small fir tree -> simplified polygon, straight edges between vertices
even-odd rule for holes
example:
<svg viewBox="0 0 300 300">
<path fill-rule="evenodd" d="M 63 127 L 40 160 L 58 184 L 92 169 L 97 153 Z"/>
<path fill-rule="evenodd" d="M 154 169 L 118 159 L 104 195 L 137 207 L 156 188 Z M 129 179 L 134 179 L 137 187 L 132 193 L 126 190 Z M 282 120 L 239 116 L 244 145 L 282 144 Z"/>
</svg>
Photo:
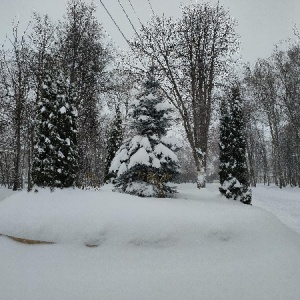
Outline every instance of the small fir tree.
<svg viewBox="0 0 300 300">
<path fill-rule="evenodd" d="M 34 149 L 34 154 L 32 176 L 34 184 L 41 187 L 57 187 L 62 188 L 74 186 L 78 169 L 77 142 L 77 130 L 76 126 L 77 112 L 75 105 L 75 96 L 72 92 L 72 89 L 68 89 L 66 81 L 62 75 L 54 70 L 47 71 L 43 83 L 41 100 L 38 104 L 37 115 L 37 120 L 36 143 Z"/>
<path fill-rule="evenodd" d="M 119 104 L 116 108 L 116 113 L 111 129 L 109 133 L 107 144 L 107 152 L 105 164 L 105 175 L 104 180 L 107 181 L 111 179 L 112 178 L 116 177 L 116 172 L 109 172 L 109 169 L 112 161 L 115 156 L 116 153 L 120 147 L 122 142 L 123 136 L 121 112 L 120 111 Z"/>
<path fill-rule="evenodd" d="M 246 163 L 246 152 L 245 129 L 242 107 L 242 101 L 240 95 L 239 87 L 233 87 L 231 90 L 231 95 L 222 99 L 221 107 L 220 130 L 220 166 L 219 171 L 221 188 L 219 188 L 220 192 L 228 198 L 232 198 L 247 204 L 251 204 L 251 190 L 249 189 L 248 174 Z"/>
<path fill-rule="evenodd" d="M 151 72 L 147 80 L 144 84 L 144 90 L 137 99 L 132 103 L 132 107 L 130 113 L 132 120 L 129 127 L 138 133 L 132 138 L 126 140 L 117 152 L 113 160 L 110 168 L 110 172 L 116 172 L 117 176 L 115 182 L 115 186 L 117 190 L 127 193 L 144 197 L 165 197 L 170 193 L 176 192 L 176 188 L 168 185 L 167 183 L 173 180 L 175 176 L 179 173 L 179 163 L 175 153 L 180 147 L 179 143 L 176 139 L 166 137 L 167 131 L 171 124 L 172 107 L 164 101 L 159 93 L 159 86 Z"/>
</svg>

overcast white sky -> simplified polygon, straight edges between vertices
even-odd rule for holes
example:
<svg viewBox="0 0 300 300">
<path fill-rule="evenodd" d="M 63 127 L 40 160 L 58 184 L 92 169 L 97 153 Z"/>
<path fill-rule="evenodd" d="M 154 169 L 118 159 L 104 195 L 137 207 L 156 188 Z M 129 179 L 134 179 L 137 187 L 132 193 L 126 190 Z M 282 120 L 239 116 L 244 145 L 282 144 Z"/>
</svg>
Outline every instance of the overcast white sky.
<svg viewBox="0 0 300 300">
<path fill-rule="evenodd" d="M 259 57 L 266 57 L 270 55 L 274 45 L 280 40 L 293 36 L 293 28 L 296 23 L 300 29 L 300 0 L 220 0 L 220 3 L 230 10 L 231 15 L 236 18 L 239 24 L 237 30 L 241 37 L 242 55 L 246 61 L 254 62 Z M 67 0 L 0 0 L 0 43 L 2 44 L 5 38 L 6 34 L 11 35 L 13 19 L 19 19 L 21 24 L 21 28 L 25 28 L 33 11 L 39 12 L 43 14 L 46 13 L 54 20 L 60 19 L 64 13 Z M 123 48 L 127 48 L 126 43 L 105 11 L 98 0 L 94 0 L 94 4 L 98 5 L 96 15 L 98 19 L 117 45 Z M 196 0 L 150 0 L 154 9 L 155 13 L 160 14 L 164 13 L 167 15 L 180 16 L 180 3 L 188 4 Z M 133 31 L 122 11 L 117 0 L 102 0 L 128 38 L 132 37 Z M 139 16 L 143 22 L 147 21 L 152 13 L 147 0 L 131 0 Z M 127 11 L 136 27 L 140 27 L 138 21 L 129 4 L 128 0 L 120 0 Z M 89 3 L 90 1 L 84 0 Z"/>
</svg>

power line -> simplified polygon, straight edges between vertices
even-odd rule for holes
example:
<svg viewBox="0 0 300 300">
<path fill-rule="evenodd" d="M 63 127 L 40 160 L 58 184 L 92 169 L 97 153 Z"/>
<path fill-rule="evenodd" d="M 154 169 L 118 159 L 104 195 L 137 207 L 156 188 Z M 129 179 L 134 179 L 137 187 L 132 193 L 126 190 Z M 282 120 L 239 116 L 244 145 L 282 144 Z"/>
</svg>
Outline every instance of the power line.
<svg viewBox="0 0 300 300">
<path fill-rule="evenodd" d="M 139 35 L 137 31 L 134 26 L 125 10 L 120 1 L 121 0 L 117 0 L 123 11 L 126 17 L 134 30 L 137 36 L 139 37 Z"/>
<path fill-rule="evenodd" d="M 149 5 L 152 11 L 153 15 L 155 15 L 155 13 L 151 4 L 150 0 L 148 0 Z"/>
<path fill-rule="evenodd" d="M 136 16 L 139 21 L 139 22 L 142 27 L 142 23 L 137 13 L 132 4 L 131 0 L 128 0 L 129 3 L 132 9 Z"/>
<path fill-rule="evenodd" d="M 102 1 L 103 0 L 99 0 L 102 5 L 106 11 L 107 13 L 110 17 L 115 25 L 118 29 L 121 34 L 131 49 L 134 50 L 128 39 L 127 39 L 122 31 L 110 13 Z M 137 32 L 134 27 L 132 23 L 129 18 L 124 9 L 123 10 L 133 27 L 136 33 L 137 33 Z M 145 68 L 144 64 L 141 59 L 140 57 L 139 60 L 143 66 Z M 118 1 L 122 8 L 121 2 L 120 4 L 119 0 Z M 138 36 L 140 39 L 139 35 Z"/>
<path fill-rule="evenodd" d="M 131 1 L 132 0 L 128 0 L 129 3 L 131 7 L 137 18 L 138 19 L 141 26 L 144 27 L 141 21 L 141 20 L 138 15 Z M 151 4 L 150 0 L 148 0 L 149 5 L 153 14 L 154 16 L 155 14 L 155 13 Z M 142 41 L 141 37 L 137 34 L 137 35 L 141 41 Z M 153 56 L 152 58 L 152 66 L 153 64 Z M 146 28 L 145 26 L 146 31 L 149 31 Z M 145 67 L 143 63 L 141 64 Z M 153 39 L 156 40 L 156 38 Z M 140 59 L 139 60 L 142 62 Z"/>
<path fill-rule="evenodd" d="M 123 37 L 128 44 L 130 46 L 131 46 L 129 41 L 128 40 L 125 36 L 124 34 L 114 19 L 106 7 L 102 1 L 103 0 L 99 0 L 102 5 L 106 11 L 108 15 L 109 15 L 115 25 L 116 26 Z"/>
</svg>

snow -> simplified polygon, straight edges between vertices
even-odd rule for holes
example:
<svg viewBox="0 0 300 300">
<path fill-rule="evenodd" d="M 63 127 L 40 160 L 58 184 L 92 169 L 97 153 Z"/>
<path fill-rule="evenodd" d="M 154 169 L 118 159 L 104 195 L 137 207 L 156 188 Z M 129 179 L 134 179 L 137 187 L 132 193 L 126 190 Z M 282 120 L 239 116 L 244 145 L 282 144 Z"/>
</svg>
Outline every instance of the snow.
<svg viewBox="0 0 300 300">
<path fill-rule="evenodd" d="M 229 188 L 234 186 L 236 188 L 241 188 L 242 186 L 238 179 L 237 179 L 234 177 L 229 180 L 224 181 L 223 185 L 222 183 L 222 188 L 226 190 Z M 230 191 L 228 190 L 227 192 L 229 193 Z"/>
<path fill-rule="evenodd" d="M 109 171 L 110 169 L 110 172 L 114 171 L 118 171 L 118 170 L 122 163 L 121 162 L 121 161 L 125 161 L 128 158 L 127 149 L 122 149 L 114 158 L 112 162 Z"/>
<path fill-rule="evenodd" d="M 58 157 L 63 158 L 65 158 L 64 154 L 60 151 L 57 152 Z"/>
<path fill-rule="evenodd" d="M 149 140 L 148 137 L 145 136 L 145 138 L 144 136 L 140 142 L 140 146 L 144 148 L 146 150 L 150 152 L 151 150 L 152 152 L 152 148 Z"/>
<path fill-rule="evenodd" d="M 183 147 L 183 145 L 179 140 L 178 138 L 174 137 L 162 137 L 161 140 L 163 143 L 167 145 L 171 145 L 171 149 L 173 150 L 178 149 Z"/>
<path fill-rule="evenodd" d="M 167 147 L 161 143 L 159 143 L 159 144 L 155 146 L 154 152 L 156 155 L 160 155 L 162 156 L 161 161 L 162 162 L 166 161 L 165 160 L 165 158 L 169 158 L 177 163 L 178 159 L 175 153 Z"/>
<path fill-rule="evenodd" d="M 131 152 L 135 150 L 136 150 L 136 147 L 137 149 L 141 141 L 144 137 L 140 135 L 137 135 L 133 137 L 130 142 L 130 146 L 129 155 L 131 155 Z"/>
<path fill-rule="evenodd" d="M 161 167 L 161 163 L 160 163 L 159 159 L 158 159 L 155 157 L 154 157 L 152 162 L 152 166 L 155 168 L 160 168 Z"/>
<path fill-rule="evenodd" d="M 153 187 L 154 186 L 143 181 L 137 182 L 139 181 L 137 181 L 130 183 L 126 188 L 126 193 L 130 193 L 139 192 L 139 193 L 144 195 L 144 196 L 148 197 L 152 196 L 155 192 Z"/>
<path fill-rule="evenodd" d="M 281 220 L 285 224 L 296 231 L 300 234 L 300 188 L 294 187 L 288 187 L 281 189 L 275 185 L 267 186 L 262 185 L 258 185 L 257 188 L 252 188 L 253 202 L 252 200 L 253 205 L 260 207 L 271 212 Z"/>
<path fill-rule="evenodd" d="M 136 99 L 135 99 L 131 102 L 131 106 L 139 106 L 140 105 L 140 101 Z"/>
<path fill-rule="evenodd" d="M 124 143 L 126 149 L 121 147 L 114 158 L 111 164 L 110 171 L 118 171 L 118 176 L 120 175 L 129 169 L 137 165 L 143 165 L 152 166 L 156 168 L 161 168 L 161 162 L 165 162 L 166 158 L 170 158 L 175 161 L 179 161 L 175 153 L 163 144 L 161 142 L 156 146 L 152 154 L 152 148 L 148 137 L 144 137 L 139 135 L 135 135 L 130 141 Z M 176 149 L 180 143 L 176 138 L 164 138 L 163 142 L 173 145 Z M 134 152 L 136 151 L 130 158 L 127 167 L 124 162 L 128 159 L 130 154 Z M 162 156 L 159 160 L 155 155 Z M 128 143 L 128 150 L 127 148 Z"/>
<path fill-rule="evenodd" d="M 149 159 L 150 159 L 149 155 L 145 149 L 143 148 L 139 148 L 137 152 L 130 157 L 130 160 L 128 165 L 128 169 L 129 169 L 139 164 L 146 165 L 150 165 Z"/>
<path fill-rule="evenodd" d="M 119 176 L 125 172 L 127 171 L 127 166 L 125 162 L 123 162 L 120 166 L 118 170 L 117 176 Z"/>
<path fill-rule="evenodd" d="M 253 207 L 221 197 L 218 191 L 218 185 L 207 185 L 206 189 L 197 190 L 194 184 L 181 184 L 176 199 L 141 198 L 134 196 L 112 192 L 112 185 L 106 185 L 100 191 L 71 189 L 56 190 L 52 193 L 46 189 L 40 189 L 38 193 L 17 192 L 0 202 L 0 233 L 38 240 L 55 241 L 55 245 L 26 245 L 14 242 L 5 237 L 0 237 L 0 249 L 1 253 L 0 266 L 0 291 L 2 299 L 65 299 L 73 299 L 154 300 L 158 299 L 171 300 L 211 300 L 251 300 L 255 299 L 264 300 L 298 300 L 300 296 L 300 236 L 281 222 L 271 213 L 256 206 L 256 203 L 274 208 L 275 211 L 280 211 L 280 206 L 284 207 L 282 214 L 287 219 L 289 205 L 297 214 L 296 198 L 299 204 L 300 189 L 283 190 L 261 187 L 253 190 Z M 99 246 L 91 249 L 84 244 L 94 244 Z"/>
<path fill-rule="evenodd" d="M 153 100 L 157 99 L 156 98 L 156 97 L 153 93 L 149 93 L 146 97 L 146 99 Z"/>
<path fill-rule="evenodd" d="M 160 102 L 162 103 L 158 103 L 155 107 L 157 111 L 166 110 L 172 109 L 174 108 L 170 103 L 166 102 Z"/>
<path fill-rule="evenodd" d="M 44 149 L 40 147 L 37 147 L 37 151 L 40 153 L 44 152 Z"/>
<path fill-rule="evenodd" d="M 1 201 L 13 194 L 17 192 L 10 190 L 12 189 L 8 189 L 4 187 L 0 187 L 0 201 Z"/>
<path fill-rule="evenodd" d="M 59 111 L 61 114 L 65 114 L 66 112 L 66 107 L 64 106 L 62 106 Z"/>
<path fill-rule="evenodd" d="M 150 116 L 143 115 L 139 116 L 138 120 L 141 121 L 146 121 L 150 118 L 148 117 Z"/>
<path fill-rule="evenodd" d="M 72 107 L 73 111 L 72 109 L 72 113 L 76 118 L 78 116 L 78 112 L 76 108 L 74 107 Z"/>
</svg>

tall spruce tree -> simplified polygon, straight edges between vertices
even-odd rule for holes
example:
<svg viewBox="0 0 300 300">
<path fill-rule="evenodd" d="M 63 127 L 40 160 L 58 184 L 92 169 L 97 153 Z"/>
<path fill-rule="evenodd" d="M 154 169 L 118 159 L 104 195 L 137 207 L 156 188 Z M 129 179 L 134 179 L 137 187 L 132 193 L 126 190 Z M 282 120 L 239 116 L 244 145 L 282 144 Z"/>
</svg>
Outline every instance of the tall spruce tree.
<svg viewBox="0 0 300 300">
<path fill-rule="evenodd" d="M 101 115 L 99 103 L 101 94 L 108 89 L 108 77 L 105 70 L 112 59 L 111 46 L 105 42 L 105 35 L 102 26 L 98 21 L 96 15 L 96 5 L 90 1 L 80 0 L 69 0 L 67 4 L 67 10 L 63 20 L 60 24 L 58 34 L 58 56 L 65 74 L 67 75 L 76 92 L 76 106 L 78 110 L 78 117 L 77 121 L 78 129 L 78 144 L 79 164 L 78 181 L 80 185 L 89 186 L 93 186 L 100 185 L 104 171 L 103 154 L 105 148 L 99 137 L 103 134 L 100 122 Z"/>
<path fill-rule="evenodd" d="M 41 187 L 60 187 L 58 188 L 70 187 L 74 185 L 78 168 L 77 159 L 77 138 L 76 140 L 77 130 L 76 125 L 77 111 L 75 105 L 75 96 L 72 92 L 72 88 L 69 88 L 64 76 L 58 70 L 47 70 L 43 83 L 41 99 L 38 104 L 37 111 L 37 121 L 36 141 L 34 149 L 34 154 L 32 176 L 34 184 Z"/>
<path fill-rule="evenodd" d="M 114 120 L 113 119 L 111 130 L 110 128 L 107 144 L 107 152 L 105 164 L 105 175 L 104 180 L 106 181 L 114 177 L 116 177 L 116 172 L 109 172 L 109 169 L 112 161 L 121 145 L 123 137 L 122 122 L 121 114 L 119 105 L 117 105 L 116 110 L 116 112 Z"/>
<path fill-rule="evenodd" d="M 172 119 L 171 116 L 173 110 L 171 106 L 163 100 L 159 92 L 159 84 L 154 78 L 153 74 L 151 71 L 143 87 L 143 91 L 132 104 L 130 115 L 132 119 L 129 127 L 136 132 L 135 136 L 125 141 L 117 152 L 113 160 L 110 168 L 110 172 L 116 172 L 117 176 L 115 182 L 115 186 L 118 191 L 140 196 L 145 197 L 165 197 L 171 193 L 176 192 L 176 188 L 168 185 L 167 183 L 173 180 L 175 176 L 179 173 L 179 163 L 175 153 L 180 147 L 179 142 L 174 138 L 170 138 L 166 137 L 167 131 L 171 124 Z"/>
<path fill-rule="evenodd" d="M 220 130 L 220 166 L 219 171 L 221 188 L 219 188 L 220 192 L 228 198 L 240 201 L 246 204 L 251 204 L 251 190 L 249 189 L 248 174 L 246 163 L 246 151 L 245 128 L 242 106 L 242 100 L 240 96 L 240 91 L 238 87 L 233 87 L 229 96 L 222 99 L 221 107 Z"/>
</svg>

